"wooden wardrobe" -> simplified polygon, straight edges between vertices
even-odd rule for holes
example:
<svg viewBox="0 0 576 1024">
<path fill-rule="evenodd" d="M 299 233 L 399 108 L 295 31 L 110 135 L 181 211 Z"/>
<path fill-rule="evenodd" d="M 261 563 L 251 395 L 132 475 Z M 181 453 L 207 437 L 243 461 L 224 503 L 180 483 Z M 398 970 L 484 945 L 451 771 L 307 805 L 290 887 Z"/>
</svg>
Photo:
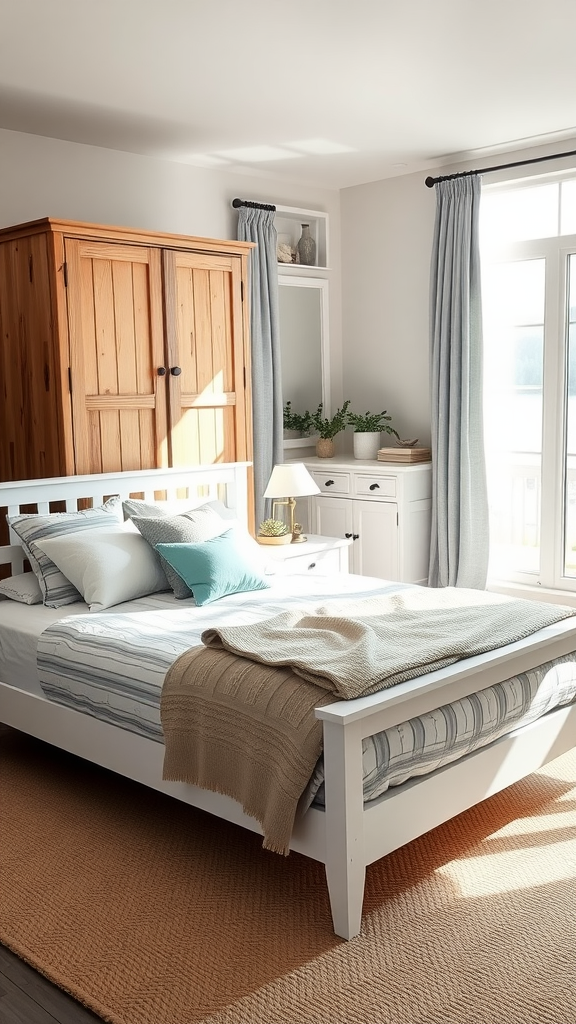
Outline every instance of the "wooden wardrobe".
<svg viewBox="0 0 576 1024">
<path fill-rule="evenodd" d="M 9 480 L 251 459 L 252 449 L 247 263 L 251 243 L 213 240 L 47 218 L 0 230 L 0 333 L 1 337 L 0 480 Z"/>
</svg>

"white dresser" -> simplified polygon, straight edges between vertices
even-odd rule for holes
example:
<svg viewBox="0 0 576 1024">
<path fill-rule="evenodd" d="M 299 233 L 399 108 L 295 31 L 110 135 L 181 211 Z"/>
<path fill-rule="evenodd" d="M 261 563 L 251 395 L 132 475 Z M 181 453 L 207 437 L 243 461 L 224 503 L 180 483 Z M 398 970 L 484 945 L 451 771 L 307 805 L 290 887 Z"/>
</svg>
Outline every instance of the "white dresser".
<svg viewBox="0 0 576 1024">
<path fill-rule="evenodd" d="M 320 493 L 308 499 L 308 526 L 314 534 L 351 539 L 350 568 L 352 572 L 385 579 L 422 584 L 427 584 L 431 519 L 431 463 L 408 465 L 356 460 L 352 456 L 335 459 L 308 458 L 304 463 L 320 489 Z"/>
</svg>

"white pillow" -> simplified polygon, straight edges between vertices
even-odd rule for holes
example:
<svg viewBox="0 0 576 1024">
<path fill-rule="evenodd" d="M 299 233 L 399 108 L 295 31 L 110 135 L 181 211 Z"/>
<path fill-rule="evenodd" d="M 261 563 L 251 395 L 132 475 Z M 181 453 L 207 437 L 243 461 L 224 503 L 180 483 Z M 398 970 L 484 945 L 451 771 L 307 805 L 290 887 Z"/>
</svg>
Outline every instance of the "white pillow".
<svg viewBox="0 0 576 1024">
<path fill-rule="evenodd" d="M 80 593 L 92 611 L 99 611 L 153 593 L 170 589 L 158 555 L 144 539 L 131 523 L 36 541 L 36 545 L 47 555 Z"/>
<path fill-rule="evenodd" d="M 51 559 L 37 546 L 36 541 L 92 530 L 101 527 L 107 529 L 112 524 L 121 522 L 122 511 L 120 498 L 116 495 L 99 508 L 91 508 L 78 512 L 45 514 L 22 514 L 15 516 L 7 516 L 7 522 L 20 539 L 32 570 L 39 582 L 43 597 L 44 604 L 53 609 L 81 600 L 81 596 L 71 582 L 62 573 Z"/>
<path fill-rule="evenodd" d="M 254 571 L 266 574 L 272 574 L 276 572 L 277 565 L 272 564 L 268 553 L 263 546 L 259 545 L 249 532 L 246 526 L 237 519 L 230 519 L 226 520 L 227 529 L 233 529 L 237 545 Z"/>
<path fill-rule="evenodd" d="M 22 603 L 30 605 L 42 603 L 43 598 L 41 589 L 37 579 L 33 572 L 27 572 L 6 579 L 0 582 L 0 594 L 9 599 Z"/>
</svg>

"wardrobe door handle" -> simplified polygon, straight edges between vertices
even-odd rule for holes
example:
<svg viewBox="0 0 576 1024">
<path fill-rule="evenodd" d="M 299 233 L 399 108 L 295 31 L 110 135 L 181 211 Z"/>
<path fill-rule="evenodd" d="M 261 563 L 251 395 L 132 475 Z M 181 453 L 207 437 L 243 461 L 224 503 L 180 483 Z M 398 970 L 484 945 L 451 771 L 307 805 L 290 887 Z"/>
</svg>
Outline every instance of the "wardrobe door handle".
<svg viewBox="0 0 576 1024">
<path fill-rule="evenodd" d="M 378 483 L 374 483 L 369 486 L 370 491 L 374 491 L 375 489 L 379 489 L 379 485 L 380 486 Z"/>
<path fill-rule="evenodd" d="M 178 366 L 174 366 L 170 368 L 170 373 L 174 376 L 178 376 L 182 373 L 181 367 Z"/>
<path fill-rule="evenodd" d="M 345 538 L 348 539 L 352 538 L 353 536 L 353 534 L 349 532 L 346 532 L 345 534 Z"/>
<path fill-rule="evenodd" d="M 352 534 L 353 541 L 359 539 L 360 534 Z"/>
<path fill-rule="evenodd" d="M 166 375 L 166 367 L 162 366 L 161 366 L 157 368 L 157 375 L 161 377 L 165 375 Z"/>
</svg>

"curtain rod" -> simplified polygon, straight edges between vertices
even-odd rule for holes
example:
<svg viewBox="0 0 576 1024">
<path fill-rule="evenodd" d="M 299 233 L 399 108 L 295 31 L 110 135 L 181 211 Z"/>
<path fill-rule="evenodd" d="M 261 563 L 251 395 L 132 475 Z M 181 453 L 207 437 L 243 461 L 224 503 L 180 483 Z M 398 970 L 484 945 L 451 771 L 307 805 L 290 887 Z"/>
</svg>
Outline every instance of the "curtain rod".
<svg viewBox="0 0 576 1024">
<path fill-rule="evenodd" d="M 436 183 L 477 174 L 483 174 L 509 168 L 515 167 L 547 161 L 563 157 L 576 156 L 576 150 L 566 152 L 553 154 L 545 156 L 502 164 L 475 170 L 466 171 L 443 176 L 435 177 L 428 176 L 425 180 L 426 187 L 432 188 Z"/>
<path fill-rule="evenodd" d="M 232 207 L 236 208 L 243 207 L 272 211 L 276 212 L 276 207 L 273 205 L 243 200 L 244 199 L 235 198 L 232 202 Z"/>
</svg>

